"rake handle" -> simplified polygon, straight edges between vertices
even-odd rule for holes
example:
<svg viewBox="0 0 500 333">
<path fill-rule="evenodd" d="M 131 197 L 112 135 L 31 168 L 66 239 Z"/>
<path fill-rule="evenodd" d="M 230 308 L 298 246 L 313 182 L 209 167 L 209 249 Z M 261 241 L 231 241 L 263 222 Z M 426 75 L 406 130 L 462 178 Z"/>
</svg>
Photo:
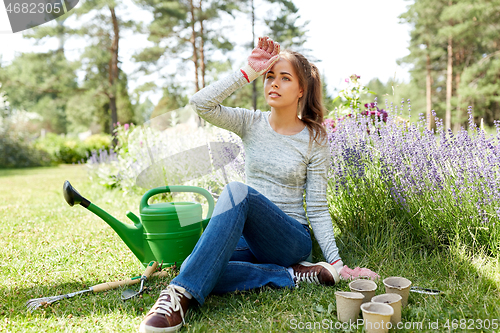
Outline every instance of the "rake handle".
<svg viewBox="0 0 500 333">
<path fill-rule="evenodd" d="M 126 286 L 136 284 L 140 282 L 142 277 L 138 276 L 136 277 L 118 281 L 106 282 L 92 286 L 92 287 L 89 288 L 95 293 L 114 289 L 124 286 Z M 153 277 L 161 277 L 166 276 L 168 272 L 164 270 L 160 272 L 156 272 L 151 275 Z"/>
</svg>

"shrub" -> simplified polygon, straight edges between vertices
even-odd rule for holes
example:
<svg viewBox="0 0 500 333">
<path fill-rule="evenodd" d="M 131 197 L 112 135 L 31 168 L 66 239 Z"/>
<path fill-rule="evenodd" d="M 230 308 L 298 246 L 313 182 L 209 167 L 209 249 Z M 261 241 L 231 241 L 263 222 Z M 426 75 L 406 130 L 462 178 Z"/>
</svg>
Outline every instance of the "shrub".
<svg viewBox="0 0 500 333">
<path fill-rule="evenodd" d="M 336 131 L 329 134 L 329 139 L 332 158 L 329 183 L 330 187 L 329 203 L 334 222 L 342 231 L 365 236 L 373 232 L 381 221 L 390 221 L 407 226 L 418 241 L 432 247 L 450 243 L 456 240 L 471 246 L 486 247 L 489 252 L 498 255 L 500 251 L 500 182 L 500 129 L 496 136 L 487 137 L 485 133 L 476 127 L 470 117 L 469 132 L 463 129 L 455 135 L 443 128 L 442 121 L 437 120 L 437 132 L 427 130 L 424 115 L 415 123 L 402 123 L 396 112 L 390 111 L 386 123 L 379 119 L 375 119 L 375 124 L 370 116 L 359 114 L 352 118 L 348 117 L 337 123 Z M 369 130 L 375 127 L 377 131 Z"/>
<path fill-rule="evenodd" d="M 112 146 L 112 138 L 110 135 L 106 134 L 95 134 L 90 136 L 83 141 L 83 144 L 85 148 L 89 153 L 96 150 L 103 149 L 110 149 Z"/>
<path fill-rule="evenodd" d="M 9 108 L 9 104 L 2 92 L 0 92 L 0 168 L 14 168 L 23 167 L 44 166 L 50 164 L 50 158 L 45 152 L 35 148 L 30 141 L 30 133 L 27 129 L 30 121 L 37 118 L 37 114 L 21 111 L 14 112 Z"/>
<path fill-rule="evenodd" d="M 4 132 L 0 131 L 0 168 L 14 168 L 25 167 L 46 166 L 50 164 L 50 156 L 45 152 L 35 148 L 28 143 L 26 139 L 17 133 Z"/>
<path fill-rule="evenodd" d="M 49 154 L 53 163 L 77 163 L 88 158 L 93 150 L 102 149 L 108 149 L 111 145 L 111 137 L 108 135 L 99 134 L 90 136 L 90 137 L 83 141 L 76 137 L 61 135 L 57 135 L 53 133 L 47 133 L 45 137 L 37 140 L 35 144 L 37 148 L 43 150 Z"/>
</svg>

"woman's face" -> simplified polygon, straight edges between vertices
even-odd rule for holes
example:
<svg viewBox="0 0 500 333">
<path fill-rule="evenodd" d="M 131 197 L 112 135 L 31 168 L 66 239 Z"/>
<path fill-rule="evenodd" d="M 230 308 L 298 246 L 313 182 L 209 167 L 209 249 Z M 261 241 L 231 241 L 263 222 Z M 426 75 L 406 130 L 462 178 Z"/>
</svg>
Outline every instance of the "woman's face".
<svg viewBox="0 0 500 333">
<path fill-rule="evenodd" d="M 303 96 L 303 90 L 299 85 L 299 79 L 290 61 L 281 57 L 266 74 L 264 85 L 264 87 L 266 102 L 273 108 L 277 110 L 288 108 L 293 109 L 296 113 L 299 98 Z"/>
</svg>

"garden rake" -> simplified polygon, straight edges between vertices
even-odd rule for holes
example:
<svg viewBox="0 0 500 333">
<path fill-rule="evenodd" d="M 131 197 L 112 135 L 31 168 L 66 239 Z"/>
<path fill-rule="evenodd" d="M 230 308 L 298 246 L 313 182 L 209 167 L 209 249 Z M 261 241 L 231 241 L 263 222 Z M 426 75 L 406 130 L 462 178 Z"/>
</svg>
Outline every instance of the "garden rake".
<svg viewBox="0 0 500 333">
<path fill-rule="evenodd" d="M 40 307 L 41 306 L 45 306 L 66 298 L 70 298 L 83 293 L 92 292 L 96 293 L 99 292 L 115 289 L 122 286 L 127 286 L 139 283 L 141 280 L 141 276 L 137 276 L 135 277 L 123 280 L 110 282 L 106 282 L 89 287 L 88 289 L 61 295 L 31 299 L 26 302 L 27 309 L 31 312 Z M 168 275 L 168 271 L 167 269 L 154 273 L 150 276 L 155 277 L 162 277 Z"/>
</svg>

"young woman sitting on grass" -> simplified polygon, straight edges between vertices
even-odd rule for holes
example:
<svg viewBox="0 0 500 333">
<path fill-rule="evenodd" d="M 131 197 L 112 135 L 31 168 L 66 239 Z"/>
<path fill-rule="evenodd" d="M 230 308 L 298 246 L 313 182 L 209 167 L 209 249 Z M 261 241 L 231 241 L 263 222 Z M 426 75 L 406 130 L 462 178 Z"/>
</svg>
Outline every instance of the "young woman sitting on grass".
<svg viewBox="0 0 500 333">
<path fill-rule="evenodd" d="M 191 254 L 182 264 L 180 272 L 162 292 L 140 326 L 140 332 L 172 332 L 181 328 L 188 309 L 195 301 L 202 305 L 209 294 L 249 290 L 265 286 L 294 288 L 301 282 L 335 285 L 341 279 L 353 279 L 362 275 L 373 279 L 379 276 L 367 268 L 352 270 L 342 263 L 336 244 L 326 196 L 329 149 L 326 143 L 326 131 L 322 125 L 324 110 L 322 103 L 320 75 L 317 68 L 299 53 L 288 51 L 280 52 L 280 45 L 267 37 L 259 39 L 258 47 L 253 50 L 244 68 L 196 93 L 190 100 L 198 114 L 213 125 L 229 130 L 241 137 L 245 148 L 246 183 L 232 182 L 226 185 L 215 207 L 211 220 Z M 265 99 L 271 108 L 270 112 L 225 107 L 219 104 L 233 92 L 263 74 Z M 304 261 L 311 253 L 312 245 L 308 219 L 327 262 L 311 263 Z M 303 207 L 304 189 L 307 214 Z"/>
</svg>

